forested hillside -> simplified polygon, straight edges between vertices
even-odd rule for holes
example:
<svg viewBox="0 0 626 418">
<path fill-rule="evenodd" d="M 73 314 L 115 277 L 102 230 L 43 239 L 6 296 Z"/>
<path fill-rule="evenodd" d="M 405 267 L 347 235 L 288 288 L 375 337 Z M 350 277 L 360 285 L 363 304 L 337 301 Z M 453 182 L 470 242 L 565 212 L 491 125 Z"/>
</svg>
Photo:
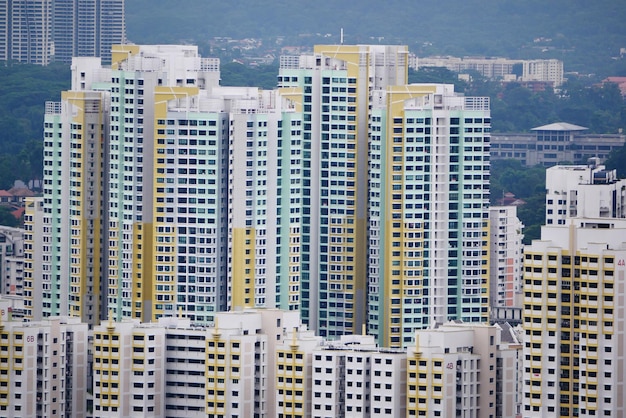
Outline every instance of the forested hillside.
<svg viewBox="0 0 626 418">
<path fill-rule="evenodd" d="M 284 44 L 339 43 L 340 28 L 344 29 L 345 43 L 404 43 L 419 56 L 435 54 L 497 56 L 516 58 L 545 57 L 565 60 L 566 70 L 603 75 L 626 75 L 626 61 L 613 59 L 626 44 L 626 2 L 613 0 L 523 0 L 389 0 L 385 2 L 369 0 L 350 1 L 344 0 L 239 0 L 235 3 L 211 0 L 126 0 L 128 38 L 135 43 L 157 43 L 190 42 L 204 46 L 208 39 L 217 36 L 239 38 L 252 37 L 263 38 L 284 37 Z M 331 34 L 327 37 L 305 36 L 316 34 Z"/>
<path fill-rule="evenodd" d="M 10 188 L 14 180 L 19 179 L 26 181 L 33 179 L 41 179 L 43 166 L 43 118 L 46 101 L 60 101 L 62 91 L 70 88 L 70 71 L 68 65 L 53 65 L 46 67 L 24 64 L 0 65 L 0 189 Z"/>
</svg>

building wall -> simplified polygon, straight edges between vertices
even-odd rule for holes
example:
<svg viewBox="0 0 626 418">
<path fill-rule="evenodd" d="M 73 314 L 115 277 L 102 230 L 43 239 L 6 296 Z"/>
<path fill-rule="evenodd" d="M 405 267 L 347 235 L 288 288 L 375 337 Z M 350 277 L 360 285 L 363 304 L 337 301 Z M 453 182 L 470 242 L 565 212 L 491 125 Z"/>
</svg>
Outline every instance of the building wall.
<svg viewBox="0 0 626 418">
<path fill-rule="evenodd" d="M 518 307 L 518 297 L 522 292 L 522 271 L 521 266 L 523 254 L 522 240 L 523 236 L 522 232 L 523 226 L 517 217 L 517 206 L 492 206 L 489 208 L 490 214 L 490 227 L 491 231 L 490 250 L 490 300 L 491 307 Z"/>
</svg>

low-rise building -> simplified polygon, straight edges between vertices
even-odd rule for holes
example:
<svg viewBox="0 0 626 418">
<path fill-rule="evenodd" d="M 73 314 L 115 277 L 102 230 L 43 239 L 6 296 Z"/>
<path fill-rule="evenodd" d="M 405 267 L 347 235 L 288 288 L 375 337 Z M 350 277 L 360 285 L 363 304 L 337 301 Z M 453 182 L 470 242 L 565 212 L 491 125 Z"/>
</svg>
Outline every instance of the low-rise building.
<svg viewBox="0 0 626 418">
<path fill-rule="evenodd" d="M 588 134 L 582 133 L 588 128 L 562 122 L 531 128 L 532 133 L 492 133 L 491 138 L 490 156 L 491 160 L 511 159 L 519 160 L 523 165 L 531 167 L 539 164 L 547 167 L 563 163 L 585 164 L 591 158 L 597 158 L 602 163 L 613 150 L 623 147 L 626 142 L 626 136 L 622 134 Z"/>
<path fill-rule="evenodd" d="M 158 323 L 143 324 L 129 319 L 121 322 L 107 321 L 94 328 L 94 413 L 100 416 L 204 417 L 208 416 L 305 418 L 364 417 L 449 416 L 460 410 L 466 417 L 494 416 L 497 407 L 504 411 L 514 410 L 520 394 L 506 390 L 522 388 L 519 379 L 520 361 L 515 361 L 521 349 L 510 327 L 479 324 L 450 323 L 416 333 L 416 344 L 407 350 L 379 348 L 373 335 L 343 335 L 339 340 L 328 341 L 302 326 L 297 312 L 271 309 L 251 310 L 218 313 L 214 327 L 196 327 L 185 317 L 161 317 Z"/>
<path fill-rule="evenodd" d="M 80 323 L 78 318 L 63 318 L 57 317 L 39 322 L 20 322 L 8 320 L 8 310 L 2 309 L 3 317 L 0 326 L 0 416 L 9 417 L 43 416 L 66 417 L 87 417 L 88 361 L 88 326 Z"/>
<path fill-rule="evenodd" d="M 407 351 L 408 365 L 407 416 L 447 417 L 452 416 L 475 417 L 496 417 L 496 386 L 499 328 L 493 326 L 470 324 L 458 322 L 450 322 L 436 328 L 416 331 L 415 346 L 409 346 Z"/>
</svg>

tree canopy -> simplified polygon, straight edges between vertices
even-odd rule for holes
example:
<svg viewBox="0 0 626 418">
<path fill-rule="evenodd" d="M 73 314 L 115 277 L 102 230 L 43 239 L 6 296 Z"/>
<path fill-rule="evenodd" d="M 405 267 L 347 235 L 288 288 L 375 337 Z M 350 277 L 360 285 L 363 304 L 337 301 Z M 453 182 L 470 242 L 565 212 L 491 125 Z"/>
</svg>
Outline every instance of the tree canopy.
<svg viewBox="0 0 626 418">
<path fill-rule="evenodd" d="M 516 197 L 525 201 L 524 205 L 518 206 L 518 217 L 524 225 L 524 243 L 529 244 L 532 240 L 540 238 L 540 228 L 545 222 L 545 195 L 546 171 L 544 166 L 524 167 L 518 160 L 496 160 L 491 163 L 490 183 L 491 197 L 491 203 L 495 205 L 507 192 L 513 193 Z"/>
</svg>

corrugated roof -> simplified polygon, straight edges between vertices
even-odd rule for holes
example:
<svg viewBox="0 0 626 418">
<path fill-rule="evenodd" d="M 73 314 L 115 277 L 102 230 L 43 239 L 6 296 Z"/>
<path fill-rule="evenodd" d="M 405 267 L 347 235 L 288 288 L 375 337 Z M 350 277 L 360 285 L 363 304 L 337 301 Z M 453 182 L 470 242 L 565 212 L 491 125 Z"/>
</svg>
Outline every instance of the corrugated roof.
<svg viewBox="0 0 626 418">
<path fill-rule="evenodd" d="M 588 128 L 568 123 L 564 122 L 558 122 L 538 127 L 532 128 L 531 131 L 539 131 L 537 130 L 546 131 L 574 131 L 587 130 Z"/>
</svg>

